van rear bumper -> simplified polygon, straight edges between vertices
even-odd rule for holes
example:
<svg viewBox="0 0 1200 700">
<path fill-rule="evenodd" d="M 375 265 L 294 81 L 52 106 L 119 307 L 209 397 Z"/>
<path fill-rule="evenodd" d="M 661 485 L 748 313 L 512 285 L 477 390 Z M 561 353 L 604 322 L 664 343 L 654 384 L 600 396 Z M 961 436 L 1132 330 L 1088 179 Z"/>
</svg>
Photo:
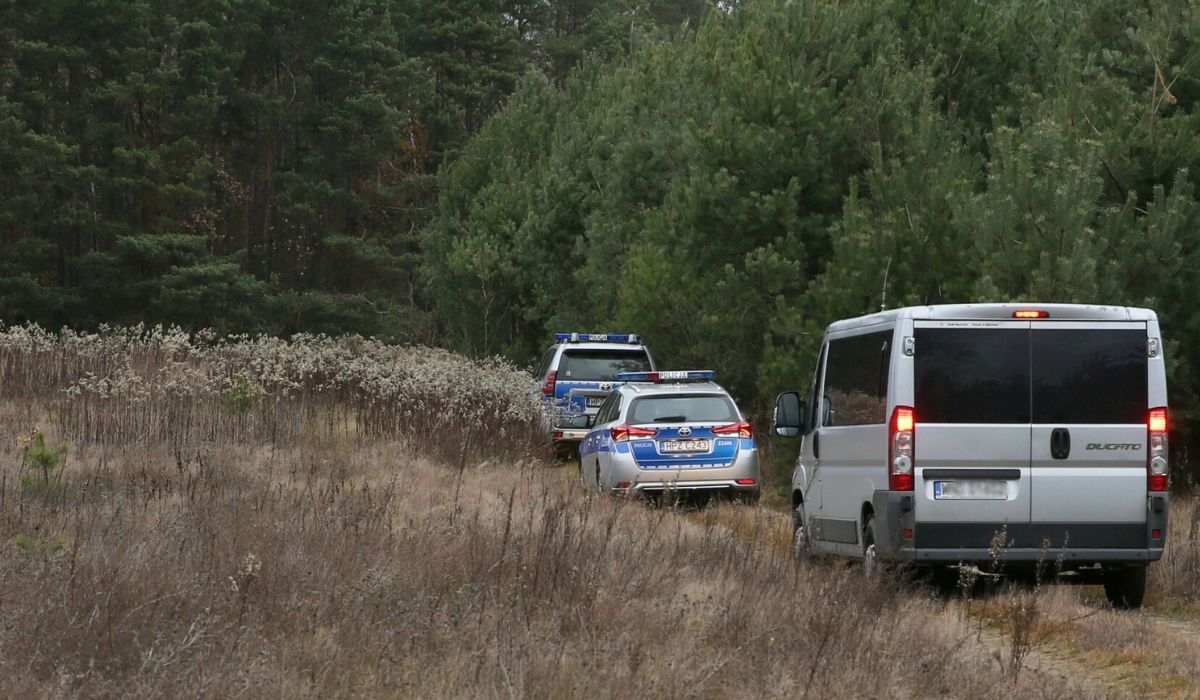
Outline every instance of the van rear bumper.
<svg viewBox="0 0 1200 700">
<path fill-rule="evenodd" d="M 873 500 L 877 556 L 885 559 L 932 563 L 1009 561 L 1090 563 L 1149 562 L 1161 559 L 1167 531 L 1168 495 L 1155 493 L 1148 496 L 1146 523 L 1046 523 L 916 522 L 912 492 L 876 491 Z M 1152 537 L 1157 529 L 1159 538 Z"/>
<path fill-rule="evenodd" d="M 1009 562 L 1040 562 L 1051 566 L 1061 562 L 1065 564 L 1093 564 L 1151 562 L 1162 558 L 1163 549 L 1087 549 L 1065 548 L 1054 549 L 1028 548 L 1011 548 L 1000 550 L 994 557 L 992 549 L 964 548 L 960 549 L 940 548 L 923 548 L 897 552 L 895 559 L 931 563 L 990 562 L 994 561 Z"/>
</svg>

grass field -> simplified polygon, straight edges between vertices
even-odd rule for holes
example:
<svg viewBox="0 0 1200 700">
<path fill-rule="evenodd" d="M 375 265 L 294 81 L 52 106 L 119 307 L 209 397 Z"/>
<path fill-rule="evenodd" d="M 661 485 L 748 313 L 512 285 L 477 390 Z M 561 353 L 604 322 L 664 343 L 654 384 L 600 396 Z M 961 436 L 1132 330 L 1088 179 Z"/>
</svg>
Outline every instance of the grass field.
<svg viewBox="0 0 1200 700">
<path fill-rule="evenodd" d="M 792 561 L 786 514 L 725 504 L 692 513 L 581 494 L 568 467 L 550 464 L 525 398 L 527 379 L 499 362 L 472 363 L 440 352 L 325 339 L 214 342 L 155 330 L 60 338 L 10 328 L 0 342 L 0 539 L 8 554 L 0 562 L 0 696 L 500 697 L 911 697 L 1183 695 L 1198 690 L 1196 510 L 1190 501 L 1175 501 L 1171 556 L 1154 570 L 1149 610 L 1134 614 L 1113 613 L 1090 588 L 1016 589 L 961 602 L 892 575 L 868 582 L 857 568 L 838 563 Z"/>
</svg>

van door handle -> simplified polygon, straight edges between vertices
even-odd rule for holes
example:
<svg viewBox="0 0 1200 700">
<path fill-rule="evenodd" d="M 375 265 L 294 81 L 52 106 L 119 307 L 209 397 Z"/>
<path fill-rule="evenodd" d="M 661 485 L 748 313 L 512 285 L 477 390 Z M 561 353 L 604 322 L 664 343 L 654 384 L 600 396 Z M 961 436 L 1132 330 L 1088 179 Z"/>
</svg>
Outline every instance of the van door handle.
<svg viewBox="0 0 1200 700">
<path fill-rule="evenodd" d="M 819 454 L 820 451 L 819 446 L 819 429 L 815 429 L 812 434 L 813 446 L 813 454 L 814 458 L 819 459 L 820 455 Z"/>
<path fill-rule="evenodd" d="M 1070 434 L 1068 430 L 1064 428 L 1055 428 L 1051 434 L 1051 452 L 1052 458 L 1061 460 L 1069 457 L 1070 451 Z"/>
</svg>

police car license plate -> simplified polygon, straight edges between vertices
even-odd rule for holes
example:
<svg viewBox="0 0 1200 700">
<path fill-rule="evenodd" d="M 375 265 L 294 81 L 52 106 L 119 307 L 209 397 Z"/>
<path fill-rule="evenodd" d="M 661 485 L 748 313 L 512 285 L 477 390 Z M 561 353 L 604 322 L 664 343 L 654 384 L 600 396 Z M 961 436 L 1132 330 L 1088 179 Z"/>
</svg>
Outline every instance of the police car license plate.
<svg viewBox="0 0 1200 700">
<path fill-rule="evenodd" d="M 960 480 L 956 481 L 934 481 L 934 498 L 938 500 L 1003 500 L 1007 498 L 1007 482 L 1000 480 Z"/>
<path fill-rule="evenodd" d="M 682 453 L 707 452 L 711 450 L 711 441 L 707 439 L 695 439 L 691 440 L 663 440 L 659 442 L 659 449 L 661 453 Z"/>
<path fill-rule="evenodd" d="M 596 407 L 600 406 L 603 402 L 605 397 L 594 397 L 590 396 L 586 398 L 586 407 Z"/>
</svg>

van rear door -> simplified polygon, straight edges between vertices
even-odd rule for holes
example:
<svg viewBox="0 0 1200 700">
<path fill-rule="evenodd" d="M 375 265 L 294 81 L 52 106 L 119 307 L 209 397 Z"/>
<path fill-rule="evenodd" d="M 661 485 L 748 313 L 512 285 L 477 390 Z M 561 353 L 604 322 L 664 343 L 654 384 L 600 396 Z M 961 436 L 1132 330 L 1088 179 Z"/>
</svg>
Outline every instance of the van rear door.
<svg viewBox="0 0 1200 700">
<path fill-rule="evenodd" d="M 1029 379 L 1029 321 L 914 321 L 914 328 L 915 498 L 918 523 L 1007 524 L 1023 529 L 1029 524 L 1031 509 L 1031 421 Z M 965 541 L 959 528 L 916 528 L 922 546 L 958 546 Z M 969 538 L 977 546 L 988 546 L 992 530 L 985 528 Z"/>
<path fill-rule="evenodd" d="M 1031 521 L 1055 525 L 1046 531 L 1054 547 L 1144 547 L 1147 491 L 1148 336 L 1145 322 L 1057 322 L 1033 321 L 1030 337 L 1032 382 L 1032 488 Z M 1130 526 L 1113 528 L 1113 523 Z"/>
</svg>

